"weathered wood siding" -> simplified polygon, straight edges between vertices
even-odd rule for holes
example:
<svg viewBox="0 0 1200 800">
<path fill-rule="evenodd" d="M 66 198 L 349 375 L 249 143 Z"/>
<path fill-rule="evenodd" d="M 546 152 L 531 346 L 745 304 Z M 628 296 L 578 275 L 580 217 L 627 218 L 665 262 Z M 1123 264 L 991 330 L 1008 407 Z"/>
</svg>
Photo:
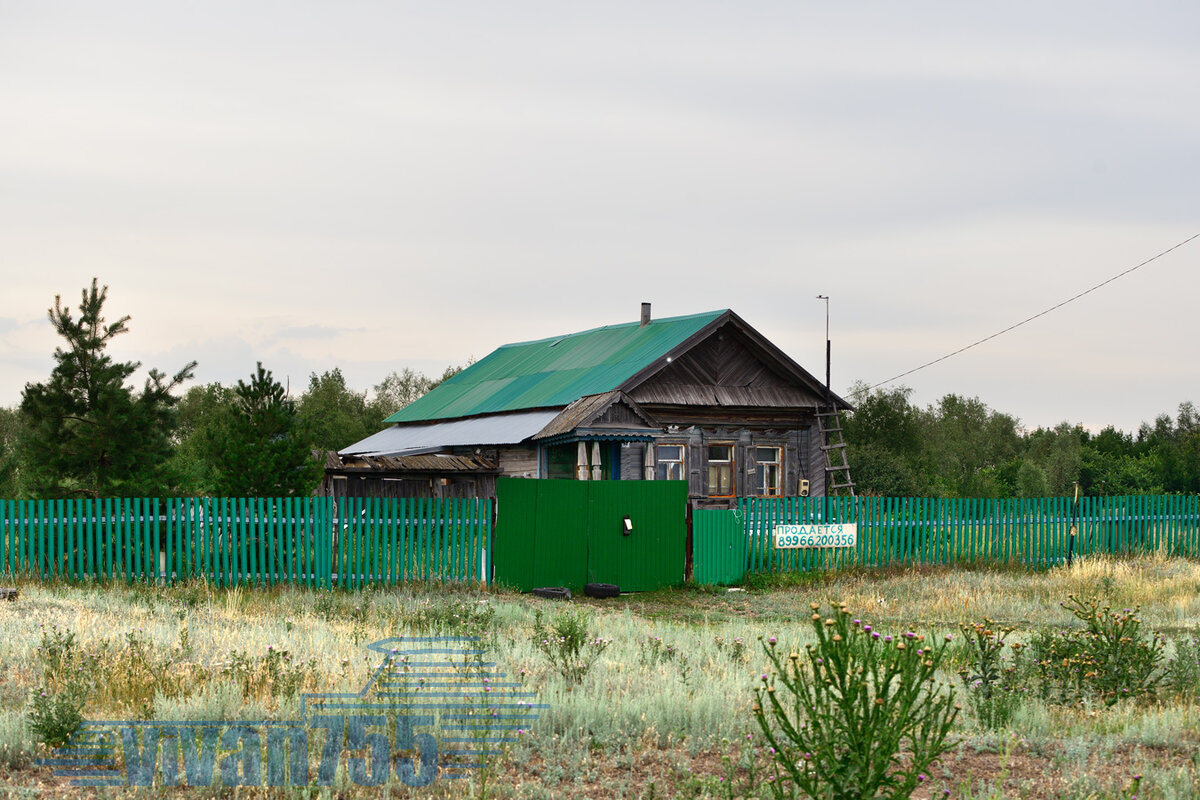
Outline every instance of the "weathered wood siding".
<svg viewBox="0 0 1200 800">
<path fill-rule="evenodd" d="M 631 442 L 629 446 L 620 448 L 620 476 L 622 480 L 636 480 L 644 478 L 644 461 L 646 444 L 641 442 Z"/>
<path fill-rule="evenodd" d="M 528 447 L 515 447 L 498 448 L 498 459 L 500 474 L 506 477 L 533 478 L 538 476 L 538 450 L 536 446 Z"/>
<path fill-rule="evenodd" d="M 631 391 L 629 396 L 653 416 L 653 405 L 688 406 L 751 407 L 786 409 L 814 408 L 822 403 L 821 398 L 771 369 L 749 340 L 728 326 L 682 355 L 652 378 Z"/>
<path fill-rule="evenodd" d="M 318 491 L 318 496 L 377 498 L 400 498 L 409 497 L 432 498 L 495 498 L 495 475 L 407 476 L 400 478 L 350 475 L 345 477 L 326 475 Z"/>
</svg>

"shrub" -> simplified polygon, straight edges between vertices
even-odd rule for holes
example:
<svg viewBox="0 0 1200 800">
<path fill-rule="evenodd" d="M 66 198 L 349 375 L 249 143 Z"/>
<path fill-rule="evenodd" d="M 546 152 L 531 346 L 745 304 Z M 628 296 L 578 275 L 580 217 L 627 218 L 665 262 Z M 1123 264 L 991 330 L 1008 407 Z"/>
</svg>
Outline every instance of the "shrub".
<svg viewBox="0 0 1200 800">
<path fill-rule="evenodd" d="M 997 627 L 993 620 L 986 619 L 981 623 L 959 626 L 964 636 L 961 649 L 969 665 L 959 671 L 966 689 L 968 701 L 981 726 L 993 729 L 1006 727 L 1021 703 L 1027 690 L 1025 678 L 1026 674 L 1023 656 L 1024 646 L 1017 641 L 1009 645 L 1004 639 L 1014 629 Z M 1011 659 L 1004 659 L 1003 650 L 1007 645 L 1013 655 Z"/>
<path fill-rule="evenodd" d="M 1049 700 L 1068 703 L 1095 696 L 1109 705 L 1131 697 L 1153 696 L 1165 673 L 1160 668 L 1165 644 L 1160 634 L 1145 635 L 1137 608 L 1115 612 L 1093 600 L 1083 600 L 1072 595 L 1061 605 L 1085 624 L 1083 631 L 1066 631 L 1043 634 L 1034 639 L 1034 649 L 1043 683 L 1043 696 Z"/>
<path fill-rule="evenodd" d="M 531 642 L 553 668 L 570 684 L 577 684 L 581 682 L 601 653 L 610 645 L 612 641 L 591 636 L 589 629 L 590 618 L 581 612 L 568 611 L 555 615 L 548 630 L 539 609 L 536 614 Z"/>
<path fill-rule="evenodd" d="M 1195 697 L 1200 694 L 1200 640 L 1194 636 L 1178 635 L 1173 640 L 1173 655 L 1168 661 L 1165 669 L 1164 682 L 1179 697 Z"/>
<path fill-rule="evenodd" d="M 41 639 L 34 659 L 41 674 L 42 685 L 32 694 L 27 715 L 27 725 L 37 741 L 51 747 L 58 747 L 66 743 L 83 723 L 83 709 L 88 697 L 90 673 L 83 669 L 74 633 L 51 624 L 49 630 L 43 627 Z"/>
<path fill-rule="evenodd" d="M 779 655 L 774 637 L 763 644 L 775 675 L 763 675 L 753 712 L 773 755 L 775 776 L 769 784 L 776 798 L 804 796 L 844 800 L 852 798 L 907 798 L 925 778 L 931 764 L 954 745 L 948 737 L 959 712 L 952 689 L 933 682 L 949 640 L 934 645 L 912 632 L 895 637 L 883 636 L 858 620 L 852 620 L 846 605 L 836 605 L 830 617 L 823 619 L 815 603 L 810 621 L 818 642 L 806 646 L 805 654 Z"/>
<path fill-rule="evenodd" d="M 494 643 L 496 632 L 496 610 L 493 604 L 486 599 L 457 598 L 447 600 L 423 601 L 406 621 L 416 631 L 431 635 L 477 637 L 485 642 Z"/>
<path fill-rule="evenodd" d="M 41 639 L 34 657 L 48 679 L 61 680 L 73 668 L 78 649 L 74 632 L 69 630 L 61 630 L 52 623 L 48 630 L 43 625 Z"/>
<path fill-rule="evenodd" d="M 243 651 L 231 650 L 227 661 L 222 665 L 221 672 L 234 678 L 239 682 L 246 698 L 256 694 L 274 698 L 293 698 L 307 685 L 311 684 L 317 673 L 316 659 L 311 659 L 307 662 L 293 660 L 289 651 L 268 644 L 266 654 L 255 658 Z"/>
<path fill-rule="evenodd" d="M 49 687 L 40 688 L 34 692 L 27 717 L 28 725 L 36 740 L 52 748 L 59 747 L 67 743 L 82 724 L 84 720 L 82 712 L 86 697 L 81 687 L 72 686 L 56 691 Z"/>
</svg>

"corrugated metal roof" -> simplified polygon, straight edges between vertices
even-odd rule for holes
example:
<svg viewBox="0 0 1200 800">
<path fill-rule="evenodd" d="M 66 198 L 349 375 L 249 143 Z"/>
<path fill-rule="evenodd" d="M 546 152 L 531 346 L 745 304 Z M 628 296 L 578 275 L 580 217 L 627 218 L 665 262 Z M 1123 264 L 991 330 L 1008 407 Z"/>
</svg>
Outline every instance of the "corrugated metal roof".
<svg viewBox="0 0 1200 800">
<path fill-rule="evenodd" d="M 559 414 L 557 410 L 543 410 L 440 422 L 424 425 L 392 426 L 339 451 L 339 455 L 377 456 L 398 456 L 454 446 L 483 446 L 518 443 L 538 432 Z"/>
<path fill-rule="evenodd" d="M 387 422 L 411 422 L 454 418 L 534 408 L 564 407 L 583 396 L 611 391 L 666 354 L 726 312 L 720 311 L 654 320 L 644 326 L 634 322 L 528 342 L 504 345 L 387 419 Z"/>
<path fill-rule="evenodd" d="M 349 456 L 342 458 L 333 453 L 331 460 L 327 460 L 326 469 L 330 471 L 415 472 L 489 472 L 497 470 L 497 464 L 490 459 L 472 454 L 466 455 L 431 454 L 403 456 L 383 456 L 377 457 Z"/>
</svg>

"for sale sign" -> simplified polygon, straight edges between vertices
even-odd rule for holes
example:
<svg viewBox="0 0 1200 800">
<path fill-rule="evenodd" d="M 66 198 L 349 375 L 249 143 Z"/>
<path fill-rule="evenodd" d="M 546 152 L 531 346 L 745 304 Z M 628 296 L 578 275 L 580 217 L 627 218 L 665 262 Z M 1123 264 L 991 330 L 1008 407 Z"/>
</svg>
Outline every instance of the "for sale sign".
<svg viewBox="0 0 1200 800">
<path fill-rule="evenodd" d="M 857 523 L 845 523 L 843 524 L 785 524 L 777 525 L 774 530 L 774 541 L 776 549 L 803 548 L 830 548 L 857 547 Z"/>
</svg>

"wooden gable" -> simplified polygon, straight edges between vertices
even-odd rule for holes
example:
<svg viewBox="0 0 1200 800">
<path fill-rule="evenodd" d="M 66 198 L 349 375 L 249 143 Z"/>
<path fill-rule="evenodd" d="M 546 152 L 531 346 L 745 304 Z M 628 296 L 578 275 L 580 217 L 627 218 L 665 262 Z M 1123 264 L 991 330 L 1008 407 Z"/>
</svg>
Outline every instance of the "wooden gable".
<svg viewBox="0 0 1200 800">
<path fill-rule="evenodd" d="M 535 440 L 561 440 L 565 438 L 583 438 L 612 435 L 619 437 L 623 435 L 627 438 L 642 438 L 659 429 L 658 423 L 645 413 L 636 403 L 619 390 L 581 398 L 567 406 L 558 416 L 531 438 Z"/>
<path fill-rule="evenodd" d="M 672 359 L 670 363 L 638 385 L 627 390 L 630 397 L 637 403 L 651 405 L 706 405 L 711 406 L 811 408 L 823 404 L 823 395 L 812 385 L 813 379 L 800 380 L 787 365 L 782 364 L 736 325 L 727 323 Z"/>
</svg>

